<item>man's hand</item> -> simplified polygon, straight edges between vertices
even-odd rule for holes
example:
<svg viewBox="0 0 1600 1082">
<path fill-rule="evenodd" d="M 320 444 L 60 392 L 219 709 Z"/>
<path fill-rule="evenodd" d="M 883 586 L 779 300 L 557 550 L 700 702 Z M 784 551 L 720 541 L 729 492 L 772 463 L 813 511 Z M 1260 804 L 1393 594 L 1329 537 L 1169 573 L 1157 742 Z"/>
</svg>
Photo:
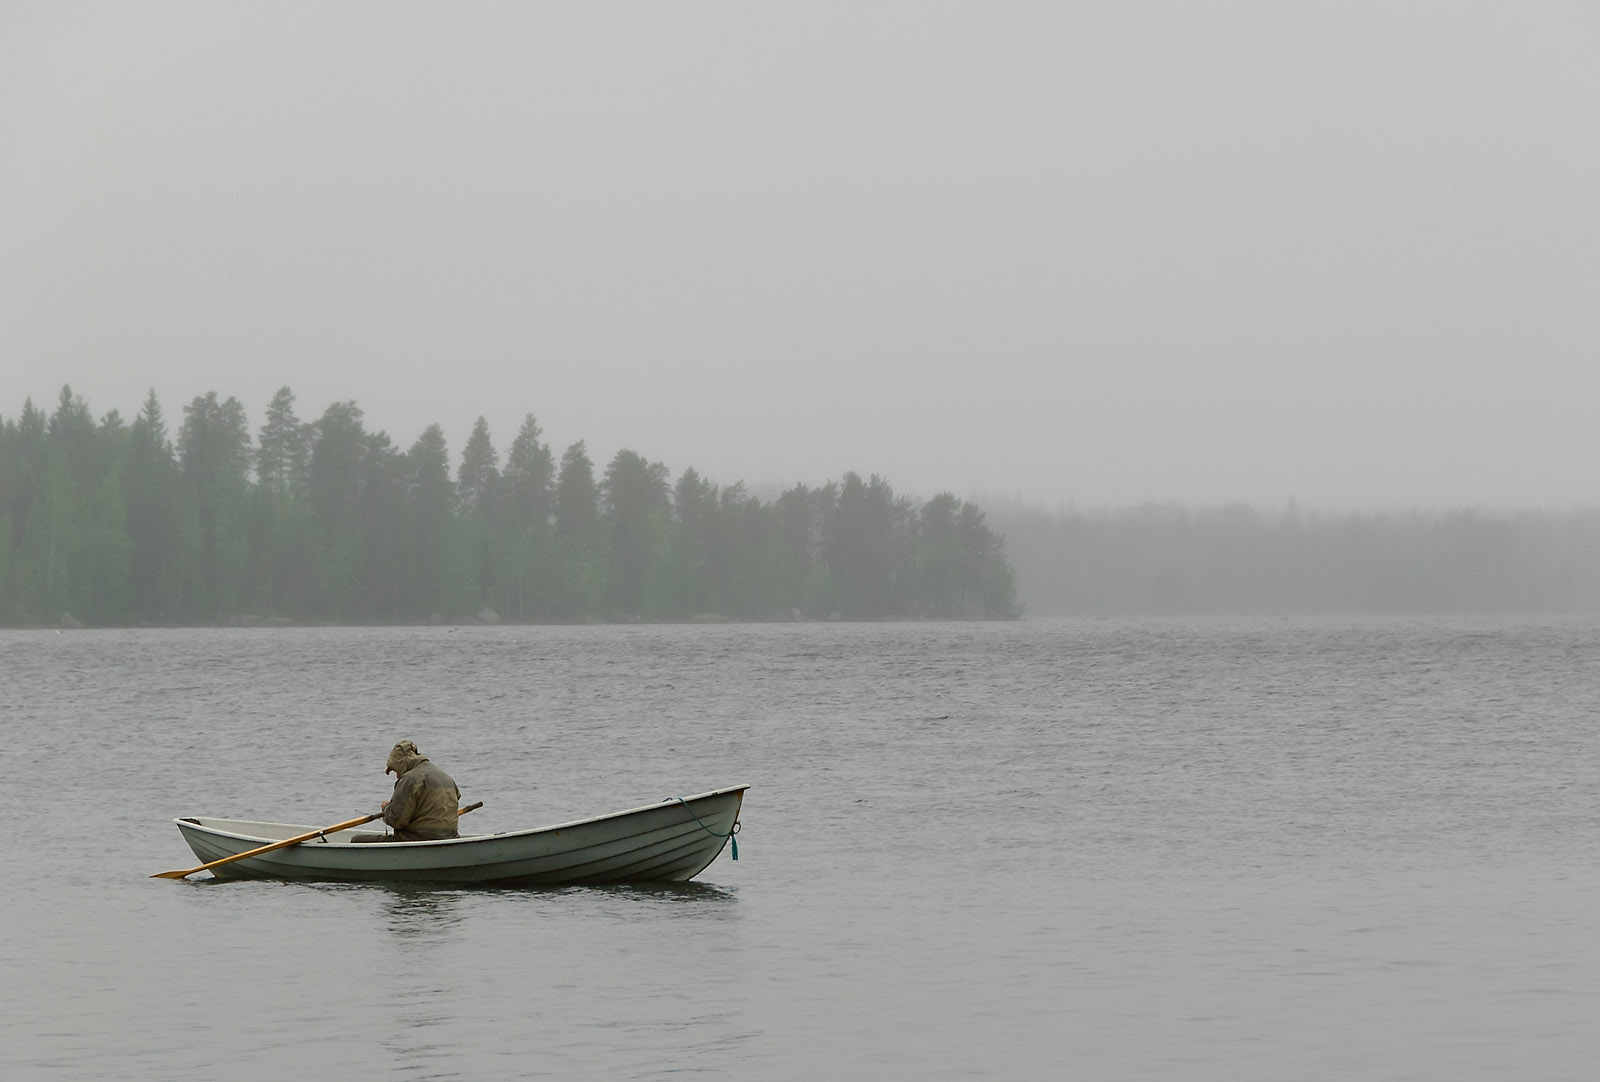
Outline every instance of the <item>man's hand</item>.
<svg viewBox="0 0 1600 1082">
<path fill-rule="evenodd" d="M 380 803 L 380 811 L 385 810 L 388 806 L 390 802 L 389 800 L 385 800 Z"/>
</svg>

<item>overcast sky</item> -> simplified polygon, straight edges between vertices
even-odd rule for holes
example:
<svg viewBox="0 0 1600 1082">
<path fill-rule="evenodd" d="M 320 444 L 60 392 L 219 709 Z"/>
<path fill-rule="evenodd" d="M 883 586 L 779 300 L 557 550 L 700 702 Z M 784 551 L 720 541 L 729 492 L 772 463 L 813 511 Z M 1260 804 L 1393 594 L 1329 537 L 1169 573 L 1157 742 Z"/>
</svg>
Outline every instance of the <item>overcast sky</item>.
<svg viewBox="0 0 1600 1082">
<path fill-rule="evenodd" d="M 51 408 L 62 384 L 129 419 L 153 385 L 175 430 L 184 403 L 209 390 L 241 399 L 255 432 L 273 391 L 288 383 L 304 420 L 350 398 L 403 449 L 438 421 L 456 459 L 480 413 L 502 454 L 530 411 L 557 452 L 582 438 L 599 468 L 623 447 L 719 483 L 790 484 L 880 473 L 905 495 L 1000 493 L 1095 508 L 1153 501 L 1357 508 L 1600 506 L 1600 7 L 1591 3 L 815 3 L 6 3 L 0 7 L 0 415 L 16 418 L 26 397 Z"/>
</svg>

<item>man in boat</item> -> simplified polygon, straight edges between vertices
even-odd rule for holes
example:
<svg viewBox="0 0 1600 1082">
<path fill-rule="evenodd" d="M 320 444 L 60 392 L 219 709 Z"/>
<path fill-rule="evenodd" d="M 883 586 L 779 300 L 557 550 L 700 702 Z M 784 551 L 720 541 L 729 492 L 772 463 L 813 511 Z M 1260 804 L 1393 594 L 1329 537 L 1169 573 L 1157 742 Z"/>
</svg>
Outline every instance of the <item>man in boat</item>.
<svg viewBox="0 0 1600 1082">
<path fill-rule="evenodd" d="M 383 820 L 393 831 L 392 836 L 356 835 L 356 841 L 419 841 L 458 837 L 459 788 L 447 774 L 421 754 L 413 741 L 403 740 L 395 744 L 388 756 L 385 773 L 395 773 L 397 778 L 391 798 L 383 803 Z"/>
</svg>

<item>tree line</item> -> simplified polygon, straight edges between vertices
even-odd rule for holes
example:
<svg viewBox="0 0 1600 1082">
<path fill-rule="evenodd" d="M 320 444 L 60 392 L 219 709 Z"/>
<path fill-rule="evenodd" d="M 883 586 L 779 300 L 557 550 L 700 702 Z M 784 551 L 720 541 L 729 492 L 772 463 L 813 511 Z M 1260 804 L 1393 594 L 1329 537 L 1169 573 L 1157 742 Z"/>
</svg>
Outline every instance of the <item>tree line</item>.
<svg viewBox="0 0 1600 1082">
<path fill-rule="evenodd" d="M 1008 558 L 1014 563 L 1029 613 L 1038 615 L 1440 613 L 1591 613 L 1600 611 L 1600 511 L 1492 513 L 1468 509 L 1390 513 L 1305 513 L 1292 505 L 1276 513 L 1240 505 L 1203 509 L 1153 505 L 1102 511 L 1026 507 L 1015 501 L 984 500 L 989 522 L 1006 537 Z"/>
<path fill-rule="evenodd" d="M 173 435 L 153 389 L 130 424 L 114 410 L 95 421 L 85 400 L 64 386 L 53 414 L 26 401 L 18 418 L 0 421 L 0 624 L 171 624 L 282 620 L 348 623 L 491 619 L 527 622 L 580 620 L 1014 618 L 1020 611 L 1003 541 L 976 506 L 942 493 L 918 507 L 877 476 L 793 487 L 764 502 L 739 483 L 719 487 L 689 467 L 674 480 L 664 465 L 623 449 L 598 473 L 581 440 L 556 457 L 531 413 L 501 456 L 480 416 L 454 470 L 441 426 L 431 424 L 406 451 L 370 428 L 355 401 L 334 402 L 313 422 L 299 419 L 289 387 L 277 391 L 254 438 L 239 400 L 209 392 L 188 403 Z"/>
</svg>

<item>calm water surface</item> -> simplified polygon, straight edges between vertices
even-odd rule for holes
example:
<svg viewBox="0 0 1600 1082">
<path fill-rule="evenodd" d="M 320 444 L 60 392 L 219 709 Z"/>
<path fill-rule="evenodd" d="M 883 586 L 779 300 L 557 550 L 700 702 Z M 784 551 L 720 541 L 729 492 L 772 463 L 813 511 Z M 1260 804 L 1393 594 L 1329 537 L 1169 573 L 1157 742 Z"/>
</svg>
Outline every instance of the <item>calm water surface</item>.
<svg viewBox="0 0 1600 1082">
<path fill-rule="evenodd" d="M 14 787 L 0 905 L 0 1078 L 442 1079 L 731 1077 L 1205 1079 L 1590 1079 L 1600 1075 L 1600 623 L 1497 620 L 1256 621 L 849 625 L 0 632 L 0 726 Z M 388 746 L 410 737 L 460 782 L 477 831 L 519 829 L 749 782 L 739 847 L 685 887 L 498 891 L 149 880 L 150 873 L 196 863 L 169 820 L 196 813 L 327 825 L 377 808 Z"/>
</svg>

